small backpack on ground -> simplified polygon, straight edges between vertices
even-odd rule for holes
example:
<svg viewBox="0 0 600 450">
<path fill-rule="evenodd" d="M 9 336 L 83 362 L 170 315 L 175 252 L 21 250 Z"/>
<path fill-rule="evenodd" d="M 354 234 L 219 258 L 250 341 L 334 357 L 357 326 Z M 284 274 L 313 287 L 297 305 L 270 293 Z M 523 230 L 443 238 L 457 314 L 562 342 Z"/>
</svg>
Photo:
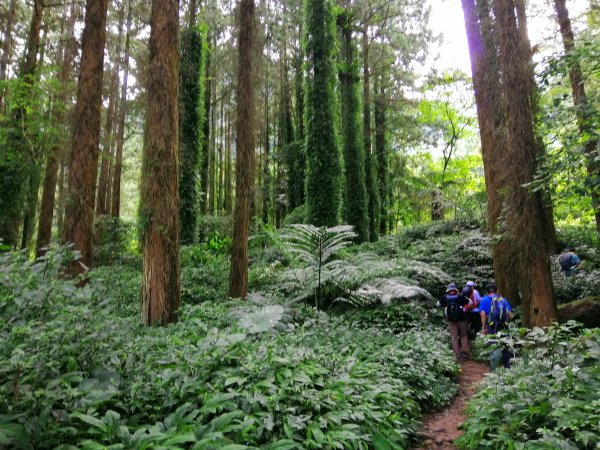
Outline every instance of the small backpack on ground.
<svg viewBox="0 0 600 450">
<path fill-rule="evenodd" d="M 465 320 L 464 310 L 463 306 L 459 304 L 460 295 L 456 294 L 457 295 L 447 295 L 446 298 L 447 306 L 446 311 L 448 320 L 452 322 L 456 322 Z"/>
<path fill-rule="evenodd" d="M 509 316 L 509 310 L 508 301 L 504 298 L 499 296 L 495 296 L 492 300 L 490 311 L 488 324 L 497 330 L 501 328 L 508 322 Z"/>
<path fill-rule="evenodd" d="M 566 253 L 562 255 L 561 256 L 559 262 L 561 269 L 565 271 L 569 270 L 572 266 L 571 261 L 571 253 Z"/>
</svg>

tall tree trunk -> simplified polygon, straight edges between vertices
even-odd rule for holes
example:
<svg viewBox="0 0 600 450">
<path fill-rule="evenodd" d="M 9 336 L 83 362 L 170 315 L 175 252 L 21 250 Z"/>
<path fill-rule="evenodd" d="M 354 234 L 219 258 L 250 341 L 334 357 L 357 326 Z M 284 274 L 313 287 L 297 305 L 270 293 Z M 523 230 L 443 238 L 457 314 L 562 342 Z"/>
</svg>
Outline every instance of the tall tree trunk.
<svg viewBox="0 0 600 450">
<path fill-rule="evenodd" d="M 358 88 L 358 63 L 356 56 L 355 45 L 352 39 L 352 27 L 351 18 L 347 10 L 338 14 L 338 26 L 341 35 L 340 52 L 341 62 L 338 74 L 340 81 L 342 124 L 342 133 L 345 173 L 345 221 L 354 227 L 357 242 L 364 242 L 369 240 L 370 233 L 368 211 L 368 201 L 365 177 L 365 150 L 361 137 L 362 132 L 360 120 L 360 100 Z"/>
<path fill-rule="evenodd" d="M 9 130 L 6 146 L 13 154 L 13 158 L 8 158 L 0 163 L 0 206 L 0 241 L 12 247 L 17 247 L 20 226 L 23 218 L 23 210 L 26 203 L 25 195 L 30 190 L 29 175 L 35 176 L 37 158 L 29 140 L 26 118 L 27 110 L 24 106 L 16 108 L 13 112 L 13 123 Z M 36 74 L 44 7 L 42 0 L 34 0 L 25 57 L 19 75 L 25 84 L 31 87 L 34 83 Z"/>
<path fill-rule="evenodd" d="M 110 207 L 109 186 L 111 182 L 110 175 L 110 162 L 113 158 L 113 148 L 115 132 L 114 126 L 118 97 L 119 73 L 121 69 L 121 56 L 125 16 L 125 5 L 123 4 L 119 12 L 118 35 L 115 50 L 115 59 L 109 83 L 108 101 L 104 134 L 102 142 L 102 153 L 98 186 L 98 191 L 96 205 L 96 216 L 103 216 L 110 212 Z"/>
<path fill-rule="evenodd" d="M 236 197 L 234 215 L 234 228 L 231 255 L 231 264 L 228 296 L 235 298 L 245 298 L 248 290 L 248 242 L 250 223 L 250 205 L 253 194 L 254 176 L 254 153 L 255 149 L 254 122 L 255 93 L 254 88 L 254 49 L 256 32 L 255 25 L 255 5 L 254 0 L 239 0 L 239 15 L 238 70 L 237 88 L 236 147 L 237 151 L 236 164 Z"/>
<path fill-rule="evenodd" d="M 387 135 L 386 106 L 384 74 L 380 74 L 376 81 L 374 118 L 375 122 L 375 152 L 377 156 L 378 168 L 378 186 L 380 201 L 380 222 L 379 229 L 380 235 L 386 235 L 388 230 L 389 216 L 388 210 L 390 206 L 390 196 L 388 178 L 388 156 Z"/>
<path fill-rule="evenodd" d="M 335 26 L 331 2 L 327 0 L 307 0 L 306 5 L 306 31 L 305 42 L 307 59 L 306 64 L 306 160 L 306 201 L 308 222 L 316 226 L 332 226 L 339 225 L 342 199 L 341 185 L 342 181 L 342 168 L 340 151 L 336 134 L 335 117 L 335 92 L 336 78 L 334 62 Z"/>
<path fill-rule="evenodd" d="M 264 121 L 265 125 L 264 132 L 264 150 L 262 164 L 263 164 L 262 189 L 262 219 L 263 223 L 268 224 L 271 201 L 271 189 L 270 160 L 270 125 L 269 102 L 269 68 L 267 63 L 265 66 L 265 84 L 264 107 Z"/>
<path fill-rule="evenodd" d="M 10 0 L 4 33 L 4 39 L 2 43 L 2 57 L 0 60 L 0 81 L 5 81 L 7 78 L 7 70 L 12 58 L 13 36 L 12 30 L 15 23 L 16 11 L 16 0 Z M 0 113 L 4 112 L 3 98 L 4 100 L 4 91 L 0 90 Z"/>
<path fill-rule="evenodd" d="M 65 214 L 65 241 L 74 243 L 75 247 L 81 254 L 81 263 L 89 268 L 92 262 L 93 230 L 94 213 L 101 118 L 103 69 L 108 0 L 87 0 L 86 7 L 85 24 L 82 37 L 82 50 L 76 103 L 71 156 L 69 167 L 68 199 Z M 86 271 L 81 264 L 73 263 L 70 270 L 73 275 Z"/>
<path fill-rule="evenodd" d="M 368 19 L 369 7 L 369 1 L 365 1 L 363 8 L 362 44 L 363 84 L 363 122 L 364 144 L 365 165 L 366 187 L 368 196 L 369 238 L 372 242 L 377 241 L 379 236 L 379 220 L 380 202 L 379 193 L 377 187 L 377 162 L 372 152 L 371 133 L 371 106 L 369 53 L 370 41 L 369 43 L 368 29 L 369 23 Z"/>
<path fill-rule="evenodd" d="M 179 0 L 153 0 L 150 19 L 151 29 L 149 45 L 150 59 L 148 78 L 148 98 L 142 174 L 141 201 L 143 263 L 143 275 L 141 293 L 141 321 L 147 325 L 163 325 L 177 321 L 180 301 L 179 222 L 178 175 L 178 66 L 179 54 L 178 41 L 179 25 L 178 16 Z"/>
<path fill-rule="evenodd" d="M 231 149 L 232 137 L 232 131 L 231 118 L 228 112 L 227 119 L 227 134 L 226 147 L 225 170 L 225 214 L 229 216 L 232 212 L 233 197 L 232 172 L 232 153 Z"/>
<path fill-rule="evenodd" d="M 507 107 L 507 152 L 511 162 L 501 169 L 507 174 L 507 186 L 509 193 L 506 199 L 507 237 L 516 245 L 519 250 L 515 263 L 519 271 L 519 287 L 522 294 L 523 324 L 528 327 L 549 325 L 557 316 L 547 246 L 544 236 L 543 209 L 541 197 L 532 193 L 524 186 L 532 181 L 536 171 L 536 159 L 537 153 L 531 106 L 527 84 L 528 68 L 522 52 L 519 47 L 519 40 L 514 38 L 518 33 L 513 1 L 493 0 L 493 9 L 497 23 L 500 65 L 502 72 L 502 85 Z"/>
<path fill-rule="evenodd" d="M 211 65 L 211 48 L 207 46 L 205 81 L 204 113 L 203 132 L 203 141 L 201 157 L 200 184 L 200 201 L 201 213 L 205 215 L 208 211 L 209 191 L 209 175 L 210 161 L 209 157 L 210 147 L 210 121 L 213 95 L 211 73 L 212 68 Z M 211 43 L 210 37 L 207 37 L 207 43 Z"/>
<path fill-rule="evenodd" d="M 554 5 L 561 34 L 564 50 L 568 58 L 569 72 L 573 100 L 577 122 L 581 135 L 588 136 L 584 149 L 587 159 L 587 171 L 590 181 L 589 185 L 591 190 L 592 206 L 594 210 L 596 225 L 596 229 L 600 234 L 600 182 L 591 180 L 600 179 L 600 165 L 597 161 L 599 152 L 596 150 L 598 143 L 597 133 L 595 132 L 593 119 L 596 112 L 594 107 L 588 102 L 581 67 L 575 55 L 575 41 L 565 0 L 554 0 Z"/>
<path fill-rule="evenodd" d="M 506 139 L 505 109 L 499 80 L 500 74 L 497 59 L 497 51 L 491 19 L 490 0 L 466 0 L 462 0 L 471 64 L 481 141 L 487 197 L 488 226 L 492 237 L 492 251 L 495 280 L 500 292 L 515 304 L 520 303 L 518 285 L 515 281 L 517 274 L 513 262 L 519 251 L 503 236 L 505 231 L 500 220 L 504 201 L 503 194 L 506 182 L 502 167 L 509 163 L 504 150 L 507 146 Z"/>
<path fill-rule="evenodd" d="M 116 217 L 120 217 L 121 191 L 121 179 L 123 155 L 124 141 L 125 121 L 127 113 L 127 97 L 129 70 L 130 46 L 131 33 L 132 11 L 131 1 L 128 0 L 128 7 L 126 27 L 125 50 L 122 64 L 123 70 L 123 78 L 121 88 L 121 96 L 119 104 L 119 112 L 117 136 L 117 140 L 115 150 L 115 155 L 112 174 L 112 187 L 111 192 L 112 196 L 111 205 L 111 216 Z"/>
</svg>

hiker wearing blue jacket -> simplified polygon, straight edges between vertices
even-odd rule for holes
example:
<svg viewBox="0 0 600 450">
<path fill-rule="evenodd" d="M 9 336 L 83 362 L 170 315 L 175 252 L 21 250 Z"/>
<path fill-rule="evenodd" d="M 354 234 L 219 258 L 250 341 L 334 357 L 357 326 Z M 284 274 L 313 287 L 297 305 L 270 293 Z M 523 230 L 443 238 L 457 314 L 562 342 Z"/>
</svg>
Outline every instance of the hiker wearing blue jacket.
<svg viewBox="0 0 600 450">
<path fill-rule="evenodd" d="M 479 306 L 482 330 L 484 334 L 494 334 L 505 327 L 512 317 L 512 309 L 508 300 L 502 297 L 498 294 L 496 285 L 493 283 L 489 283 L 486 287 L 487 295 L 483 297 Z"/>
</svg>

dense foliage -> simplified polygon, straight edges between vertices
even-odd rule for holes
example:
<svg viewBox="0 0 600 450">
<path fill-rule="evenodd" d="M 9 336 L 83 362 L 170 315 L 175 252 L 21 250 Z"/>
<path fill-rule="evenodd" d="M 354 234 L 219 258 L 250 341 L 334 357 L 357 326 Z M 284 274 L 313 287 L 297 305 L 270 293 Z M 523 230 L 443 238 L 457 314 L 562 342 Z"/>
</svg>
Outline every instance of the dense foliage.
<svg viewBox="0 0 600 450">
<path fill-rule="evenodd" d="M 412 307 L 396 309 L 400 320 L 421 321 L 422 329 L 394 327 L 395 336 L 383 324 L 370 326 L 365 320 L 346 320 L 308 310 L 209 300 L 198 305 L 185 305 L 179 324 L 164 328 L 146 328 L 139 323 L 137 296 L 140 280 L 139 271 L 121 265 L 94 270 L 89 286 L 77 290 L 72 282 L 57 278 L 62 262 L 72 254 L 59 248 L 32 265 L 22 253 L 1 256 L 0 313 L 1 358 L 7 362 L 0 370 L 1 396 L 0 443 L 17 448 L 105 448 L 154 448 L 239 449 L 260 447 L 274 449 L 311 448 L 397 448 L 414 440 L 422 412 L 441 406 L 452 397 L 457 367 L 449 351 L 438 344 L 447 333 Z M 186 262 L 194 261 L 193 252 L 187 250 Z"/>
<path fill-rule="evenodd" d="M 598 424 L 598 413 L 600 406 L 600 329 L 581 330 L 573 321 L 565 325 L 553 327 L 547 330 L 535 329 L 531 331 L 523 330 L 509 340 L 517 349 L 518 358 L 510 370 L 501 369 L 488 377 L 468 407 L 469 418 L 463 426 L 465 433 L 457 442 L 461 449 L 525 449 L 529 450 L 554 449 L 595 449 L 600 439 Z"/>
</svg>

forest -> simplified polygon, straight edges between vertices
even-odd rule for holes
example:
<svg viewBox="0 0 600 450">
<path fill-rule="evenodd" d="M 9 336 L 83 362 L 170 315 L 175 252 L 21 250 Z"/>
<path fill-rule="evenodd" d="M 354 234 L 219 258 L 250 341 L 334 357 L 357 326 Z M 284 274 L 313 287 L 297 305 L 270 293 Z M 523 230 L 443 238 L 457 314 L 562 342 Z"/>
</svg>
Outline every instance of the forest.
<svg viewBox="0 0 600 450">
<path fill-rule="evenodd" d="M 486 450 L 599 449 L 600 435 L 600 6 L 599 0 L 2 0 L 0 7 L 0 449 L 391 450 Z"/>
</svg>

